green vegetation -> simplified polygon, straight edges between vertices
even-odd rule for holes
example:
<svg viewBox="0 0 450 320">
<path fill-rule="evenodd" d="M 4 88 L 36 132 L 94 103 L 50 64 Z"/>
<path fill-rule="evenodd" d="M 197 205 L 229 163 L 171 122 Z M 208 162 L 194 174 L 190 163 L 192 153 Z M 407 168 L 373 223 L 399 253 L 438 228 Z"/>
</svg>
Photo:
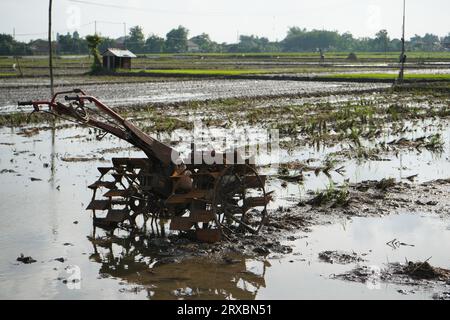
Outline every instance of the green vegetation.
<svg viewBox="0 0 450 320">
<path fill-rule="evenodd" d="M 166 35 L 166 39 L 164 47 L 167 52 L 178 53 L 187 52 L 188 50 L 188 30 L 182 26 L 180 26 L 177 28 L 172 30 Z"/>
<path fill-rule="evenodd" d="M 0 126 L 7 126 L 16 127 L 24 125 L 28 123 L 45 123 L 55 118 L 49 116 L 45 114 L 33 114 L 31 117 L 29 113 L 18 112 L 13 113 L 5 114 L 0 114 Z"/>
<path fill-rule="evenodd" d="M 86 40 L 91 54 L 94 58 L 93 63 L 91 67 L 91 72 L 94 73 L 98 72 L 102 70 L 102 59 L 99 52 L 98 47 L 101 42 L 101 38 L 98 35 L 94 34 L 96 35 L 91 35 L 86 37 Z"/>
<path fill-rule="evenodd" d="M 431 151 L 443 151 L 444 146 L 444 142 L 441 135 L 440 134 L 436 134 L 429 137 L 428 136 L 428 140 L 424 145 L 425 148 Z"/>
<path fill-rule="evenodd" d="M 137 53 L 160 53 L 164 52 L 175 53 L 199 52 L 206 53 L 256 53 L 274 52 L 278 53 L 291 52 L 309 52 L 319 58 L 318 49 L 322 49 L 327 60 L 331 51 L 346 51 L 346 56 L 351 52 L 376 52 L 389 54 L 394 51 L 398 52 L 401 48 L 401 39 L 391 39 L 386 30 L 381 30 L 372 38 L 355 38 L 350 32 L 340 33 L 335 31 L 319 30 L 315 29 L 309 30 L 297 27 L 291 27 L 287 32 L 287 36 L 283 40 L 274 42 L 265 37 L 259 37 L 255 35 L 240 35 L 238 43 L 229 44 L 216 42 L 210 39 L 209 35 L 205 33 L 189 37 L 189 30 L 182 26 L 172 29 L 166 34 L 165 38 L 152 34 L 146 38 L 144 29 L 138 25 L 130 28 L 127 36 L 116 39 L 104 37 L 99 47 L 101 51 L 109 47 L 126 47 Z M 38 39 L 28 43 L 16 41 L 10 34 L 0 34 L 0 55 L 15 55 L 46 54 L 48 44 L 46 40 Z M 444 51 L 446 43 L 450 43 L 450 34 L 441 37 L 428 33 L 423 36 L 416 35 L 406 42 L 407 52 L 424 51 L 435 52 Z M 77 31 L 72 34 L 57 35 L 57 40 L 51 45 L 55 47 L 56 54 L 87 54 L 89 51 L 87 38 L 83 39 L 79 35 Z"/>
<path fill-rule="evenodd" d="M 297 59 L 313 59 L 318 60 L 318 56 L 317 52 L 308 51 L 310 52 L 262 52 L 240 53 L 183 53 L 183 56 L 190 57 L 194 59 L 206 58 L 231 59 L 231 58 L 244 59 L 256 58 L 263 59 L 284 59 L 288 58 Z M 358 58 L 358 60 L 365 60 L 369 59 L 382 60 L 386 59 L 397 62 L 401 51 L 383 52 L 372 52 L 354 51 Z M 417 52 L 408 52 L 408 59 L 418 59 L 420 58 L 433 60 L 438 59 L 450 59 L 450 51 L 434 52 L 417 51 Z M 346 60 L 349 54 L 349 51 L 330 51 L 326 53 L 327 62 L 329 59 Z M 140 56 L 168 58 L 179 56 L 179 54 L 163 53 L 151 54 L 140 55 Z"/>
<path fill-rule="evenodd" d="M 149 133 L 154 132 L 171 132 L 175 130 L 180 129 L 193 130 L 193 123 L 182 120 L 175 117 L 166 116 L 162 115 L 156 115 L 147 119 L 150 120 L 148 121 L 144 121 L 144 131 Z M 150 125 L 149 122 L 150 121 Z"/>
<path fill-rule="evenodd" d="M 386 61 L 393 63 L 397 61 L 399 53 L 391 53 L 385 54 L 374 52 L 355 52 L 358 58 L 357 62 L 347 60 L 348 52 L 326 52 L 326 65 L 319 65 L 317 53 L 312 52 L 304 53 L 187 53 L 169 54 L 165 53 L 140 55 L 132 61 L 132 72 L 140 72 L 159 73 L 164 77 L 169 77 L 171 73 L 175 74 L 194 75 L 207 74 L 213 76 L 256 74 L 292 74 L 296 73 L 305 76 L 328 74 L 336 74 L 335 77 L 370 77 L 361 72 L 374 72 L 371 74 L 378 74 L 380 69 L 375 67 L 368 68 L 366 63 Z M 48 76 L 48 60 L 43 56 L 14 57 L 0 57 L 0 77 L 12 76 L 18 74 L 17 70 L 19 65 L 24 77 L 35 76 Z M 92 56 L 60 56 L 56 55 L 54 61 L 54 72 L 57 76 L 68 75 L 81 75 L 89 73 L 94 62 Z M 450 61 L 450 52 L 410 52 L 408 58 L 410 62 L 427 61 Z M 377 76 L 379 78 L 394 79 L 395 73 Z M 350 70 L 356 72 L 354 75 L 343 73 Z M 387 71 L 395 71 L 395 66 Z M 407 72 L 406 78 L 411 77 Z M 130 70 L 123 70 L 124 73 Z"/>
<path fill-rule="evenodd" d="M 397 74 L 377 73 L 342 73 L 340 74 L 334 74 L 322 75 L 321 77 L 332 78 L 341 79 L 339 78 L 346 79 L 390 79 L 395 80 L 398 76 Z M 450 81 L 450 74 L 405 74 L 404 77 L 405 79 L 414 80 L 437 80 Z"/>
<path fill-rule="evenodd" d="M 2 72 L 1 74 L 0 72 L 0 77 L 13 77 L 18 75 L 17 73 L 7 72 Z"/>
<path fill-rule="evenodd" d="M 332 207 L 345 206 L 349 203 L 349 196 L 350 194 L 348 188 L 348 184 L 340 187 L 336 187 L 333 182 L 330 182 L 326 189 L 323 191 L 317 192 L 315 197 L 308 201 L 308 204 L 315 206 L 321 206 L 331 204 Z"/>
</svg>

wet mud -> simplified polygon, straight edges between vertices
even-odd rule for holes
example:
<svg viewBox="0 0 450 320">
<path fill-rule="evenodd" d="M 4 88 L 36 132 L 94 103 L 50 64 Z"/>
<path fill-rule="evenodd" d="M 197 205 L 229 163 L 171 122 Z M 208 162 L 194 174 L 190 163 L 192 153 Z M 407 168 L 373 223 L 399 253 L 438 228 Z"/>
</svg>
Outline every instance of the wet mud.
<svg viewBox="0 0 450 320">
<path fill-rule="evenodd" d="M 285 94 L 308 94 L 322 92 L 331 93 L 335 92 L 373 89 L 386 87 L 390 85 L 378 84 L 327 83 L 303 82 L 296 81 L 244 80 L 190 80 L 184 81 L 132 83 L 92 84 L 82 85 L 83 89 L 95 96 L 101 97 L 103 101 L 112 106 L 123 106 L 127 107 L 140 106 L 150 103 L 163 103 L 191 101 L 201 101 L 215 99 L 268 96 L 277 96 Z M 24 101 L 33 99 L 37 97 L 44 98 L 48 97 L 48 87 L 30 87 L 16 88 L 0 87 L 0 111 L 17 111 L 17 101 Z M 72 89 L 73 85 L 61 85 L 56 88 L 62 90 Z"/>
</svg>

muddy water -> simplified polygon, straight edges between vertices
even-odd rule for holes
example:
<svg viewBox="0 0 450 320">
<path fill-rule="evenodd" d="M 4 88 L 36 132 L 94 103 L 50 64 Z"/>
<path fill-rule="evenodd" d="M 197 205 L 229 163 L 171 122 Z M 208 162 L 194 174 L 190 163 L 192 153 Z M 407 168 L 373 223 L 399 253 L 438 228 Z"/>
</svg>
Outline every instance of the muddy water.
<svg viewBox="0 0 450 320">
<path fill-rule="evenodd" d="M 155 102 L 176 102 L 239 97 L 252 97 L 287 94 L 308 94 L 322 92 L 329 92 L 363 90 L 386 87 L 389 85 L 379 84 L 331 83 L 287 81 L 275 81 L 235 80 L 204 80 L 199 81 L 153 82 L 132 84 L 128 83 L 112 84 L 87 84 L 80 87 L 87 93 L 97 97 L 107 104 L 113 106 L 126 106 L 139 105 Z M 17 101 L 24 101 L 48 97 L 49 91 L 46 87 L 40 86 L 36 87 L 26 87 L 15 89 L 0 87 L 0 112 L 9 112 L 17 110 Z M 57 89 L 65 90 L 73 88 L 61 84 Z"/>
<path fill-rule="evenodd" d="M 91 196 L 87 188 L 98 176 L 96 166 L 105 166 L 110 158 L 123 156 L 140 157 L 142 153 L 126 149 L 127 144 L 108 137 L 99 142 L 83 128 L 58 129 L 56 134 L 51 130 L 43 130 L 31 137 L 19 136 L 20 129 L 2 128 L 0 132 L 0 170 L 8 170 L 0 174 L 1 195 L 0 208 L 2 221 L 0 225 L 0 298 L 76 299 L 99 298 L 141 299 L 186 298 L 248 299 L 259 298 L 289 299 L 296 298 L 431 298 L 434 289 L 407 287 L 379 283 L 375 287 L 329 279 L 331 275 L 351 270 L 355 265 L 328 264 L 318 260 L 318 253 L 324 250 L 340 250 L 355 251 L 367 260 L 366 264 L 382 267 L 387 261 L 424 260 L 432 256 L 431 264 L 449 269 L 448 250 L 443 250 L 443 245 L 450 242 L 450 219 L 445 217 L 412 215 L 408 213 L 382 218 L 357 218 L 350 221 L 346 219 L 335 225 L 314 227 L 310 233 L 293 233 L 297 240 L 285 242 L 294 247 L 292 254 L 282 256 L 272 255 L 256 259 L 237 255 L 222 259 L 194 258 L 177 263 L 170 261 L 160 252 L 150 251 L 140 237 L 121 239 L 119 232 L 105 244 L 89 240 L 94 233 L 90 213 L 84 210 Z M 443 153 L 438 155 L 425 151 L 419 155 L 415 152 L 405 153 L 389 162 L 370 161 L 362 163 L 350 160 L 346 165 L 346 176 L 354 181 L 394 176 L 401 179 L 401 170 L 408 170 L 405 174 L 419 173 L 419 180 L 442 178 L 449 170 L 450 131 L 446 130 L 443 135 L 446 144 Z M 271 179 L 269 188 L 275 189 L 277 201 L 274 206 L 294 204 L 300 200 L 306 190 L 314 190 L 325 187 L 329 178 L 312 174 L 302 186 L 291 184 L 286 188 L 279 187 L 280 181 L 275 178 Z M 292 154 L 285 153 L 284 161 L 289 161 L 289 157 L 303 159 L 319 156 L 318 152 L 311 148 Z M 15 259 L 22 253 L 38 261 L 27 265 L 19 263 Z M 385 244 L 394 238 L 411 245 L 393 249 Z M 66 157 L 98 158 L 87 162 L 64 162 Z M 120 152 L 104 151 L 112 147 L 126 148 Z M 401 288 L 407 295 L 398 293 Z"/>
<path fill-rule="evenodd" d="M 432 256 L 433 264 L 444 267 L 448 267 L 450 263 L 448 255 L 442 250 L 442 245 L 450 239 L 450 233 L 447 228 L 450 220 L 439 217 L 403 214 L 379 218 L 357 218 L 350 221 L 344 220 L 335 225 L 315 227 L 306 237 L 295 241 L 295 249 L 293 255 L 275 261 L 267 273 L 267 287 L 259 291 L 258 298 L 281 298 L 288 299 L 292 298 L 337 299 L 347 298 L 358 299 L 406 299 L 411 298 L 415 299 L 430 298 L 433 292 L 432 288 L 428 290 L 413 287 L 388 284 L 377 281 L 369 285 L 343 282 L 339 280 L 330 280 L 330 276 L 344 272 L 353 268 L 356 264 L 342 265 L 322 263 L 317 258 L 317 253 L 327 250 L 341 250 L 358 253 L 363 259 L 368 260 L 364 264 L 377 268 L 384 268 L 385 263 L 405 260 L 422 261 Z M 413 246 L 403 246 L 397 249 L 389 247 L 386 242 L 396 239 Z M 408 295 L 397 292 L 403 289 Z"/>
<path fill-rule="evenodd" d="M 288 206 L 297 204 L 299 200 L 304 200 L 310 193 L 327 188 L 330 184 L 339 185 L 346 183 L 357 183 L 368 180 L 381 180 L 385 178 L 393 178 L 397 181 L 407 181 L 408 177 L 415 176 L 415 182 L 420 183 L 447 177 L 450 170 L 450 123 L 446 121 L 428 119 L 413 123 L 409 121 L 403 122 L 403 127 L 415 129 L 400 134 L 394 133 L 389 130 L 374 142 L 365 141 L 364 146 L 371 149 L 379 142 L 389 142 L 401 138 L 406 138 L 412 140 L 425 136 L 440 134 L 444 145 L 442 150 L 433 152 L 426 150 L 418 150 L 414 148 L 405 149 L 397 153 L 389 153 L 380 155 L 380 159 L 368 161 L 361 159 L 354 159 L 339 161 L 333 168 L 340 168 L 341 173 L 330 169 L 329 174 L 321 173 L 317 174 L 313 171 L 304 173 L 304 182 L 285 182 L 283 186 L 277 177 L 279 165 L 297 161 L 318 167 L 323 166 L 324 162 L 328 155 L 349 147 L 349 143 L 338 144 L 333 146 L 319 145 L 303 145 L 289 150 L 281 148 L 278 153 L 267 153 L 263 152 L 257 155 L 256 161 L 260 168 L 261 173 L 271 176 L 267 183 L 269 190 L 276 190 L 277 201 L 270 203 L 270 208 L 276 209 L 280 206 Z M 248 136 L 250 141 L 264 146 L 267 141 L 267 131 L 258 127 L 253 131 L 247 126 L 233 126 L 229 128 L 214 128 L 205 131 L 204 139 L 215 149 L 219 150 L 221 145 L 231 130 L 237 136 Z M 177 150 L 186 156 L 190 151 L 191 140 L 187 138 L 191 133 L 183 130 L 178 136 L 184 137 L 184 141 L 178 142 L 176 146 Z M 163 134 L 162 139 L 170 140 L 170 136 Z M 292 169 L 291 176 L 295 176 L 296 172 Z M 290 103 L 296 101 L 291 99 Z"/>
<path fill-rule="evenodd" d="M 432 152 L 425 150 L 407 149 L 395 154 L 382 155 L 380 160 L 367 161 L 359 159 L 347 160 L 335 166 L 341 168 L 346 173 L 339 173 L 335 171 L 331 171 L 328 176 L 322 173 L 317 175 L 313 172 L 306 173 L 306 178 L 304 184 L 288 183 L 286 187 L 280 188 L 276 181 L 272 181 L 273 188 L 277 190 L 280 198 L 293 205 L 299 197 L 305 197 L 308 192 L 325 189 L 331 183 L 337 185 L 347 183 L 356 183 L 369 180 L 381 180 L 385 178 L 394 178 L 397 182 L 404 181 L 409 177 L 417 175 L 414 179 L 419 183 L 448 177 L 450 170 L 450 126 L 448 122 L 437 121 L 427 121 L 416 123 L 412 132 L 399 135 L 393 134 L 386 134 L 381 140 L 387 142 L 403 137 L 413 139 L 438 133 L 441 134 L 444 144 L 443 150 L 438 152 Z M 303 147 L 299 150 L 289 152 L 281 150 L 281 155 L 282 162 L 287 162 L 299 160 L 304 162 L 310 159 L 317 159 L 310 164 L 320 165 L 327 154 L 341 150 L 339 146 L 323 147 L 318 149 L 314 147 Z M 269 173 L 275 174 L 274 170 L 268 170 Z M 412 126 L 407 121 L 405 126 Z M 438 128 L 442 124 L 443 128 Z M 374 145 L 369 143 L 369 147 Z"/>
</svg>

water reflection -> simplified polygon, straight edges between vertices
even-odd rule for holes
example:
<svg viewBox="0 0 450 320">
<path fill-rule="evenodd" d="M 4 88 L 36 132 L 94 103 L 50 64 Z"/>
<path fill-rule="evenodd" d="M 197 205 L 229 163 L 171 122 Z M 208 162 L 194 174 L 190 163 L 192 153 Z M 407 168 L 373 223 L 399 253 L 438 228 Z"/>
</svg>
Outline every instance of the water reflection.
<svg viewBox="0 0 450 320">
<path fill-rule="evenodd" d="M 171 246 L 168 238 L 157 237 L 153 234 L 147 234 L 137 230 L 127 232 L 123 231 L 107 232 L 94 228 L 93 235 L 88 237 L 93 247 L 93 253 L 89 256 L 92 262 L 100 263 L 99 276 L 103 278 L 110 277 L 120 280 L 124 285 L 120 291 L 130 293 L 144 291 L 149 299 L 244 299 L 251 300 L 255 299 L 259 289 L 266 287 L 265 278 L 266 270 L 271 266 L 268 261 L 252 259 L 238 254 L 229 254 L 224 257 L 215 256 L 213 253 L 204 255 L 205 246 L 187 241 L 182 245 Z"/>
</svg>

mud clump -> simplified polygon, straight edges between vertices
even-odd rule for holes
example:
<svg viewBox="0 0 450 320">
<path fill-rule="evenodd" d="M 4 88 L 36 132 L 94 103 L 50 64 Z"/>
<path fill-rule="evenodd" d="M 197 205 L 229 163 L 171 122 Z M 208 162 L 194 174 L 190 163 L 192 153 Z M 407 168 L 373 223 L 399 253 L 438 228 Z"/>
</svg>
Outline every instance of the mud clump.
<svg viewBox="0 0 450 320">
<path fill-rule="evenodd" d="M 398 264 L 392 264 L 391 266 L 396 274 L 406 275 L 412 278 L 422 280 L 422 279 L 429 280 L 433 280 L 448 281 L 450 278 L 450 270 L 448 270 L 431 266 L 427 261 L 423 262 L 413 262 L 409 261 L 406 265 Z"/>
<path fill-rule="evenodd" d="M 383 179 L 379 181 L 375 180 L 369 180 L 353 185 L 353 186 L 356 190 L 365 192 L 371 189 L 383 191 L 386 191 L 396 186 L 397 184 L 394 178 L 383 178 Z"/>
<path fill-rule="evenodd" d="M 37 262 L 37 261 L 30 256 L 24 256 L 24 254 L 20 254 L 20 255 L 16 260 L 25 264 L 29 264 Z"/>
<path fill-rule="evenodd" d="M 312 193 L 312 196 L 307 199 L 301 201 L 294 207 L 290 208 L 291 214 L 302 218 L 308 222 L 308 226 L 320 224 L 333 223 L 339 218 L 360 217 L 377 217 L 405 211 L 425 213 L 448 214 L 449 199 L 447 196 L 450 183 L 450 179 L 435 180 L 420 184 L 402 182 L 391 178 L 377 180 L 370 180 L 338 186 L 331 185 L 324 191 Z"/>
<path fill-rule="evenodd" d="M 350 271 L 346 273 L 336 275 L 332 275 L 331 278 L 336 279 L 344 280 L 354 282 L 365 283 L 384 279 L 384 275 L 378 270 L 365 266 L 358 266 Z"/>
<path fill-rule="evenodd" d="M 103 157 L 100 158 L 96 157 L 64 157 L 60 159 L 62 160 L 60 161 L 67 162 L 85 162 L 100 161 L 104 162 L 107 160 Z"/>
<path fill-rule="evenodd" d="M 31 137 L 38 134 L 40 130 L 38 129 L 40 128 L 34 128 L 30 129 L 24 129 L 20 132 L 17 134 L 26 137 Z"/>
<path fill-rule="evenodd" d="M 450 280 L 450 270 L 431 266 L 427 261 L 423 262 L 407 262 L 406 264 L 396 263 L 390 263 L 383 269 L 375 267 L 359 266 L 348 272 L 341 274 L 332 276 L 332 278 L 337 279 L 355 282 L 366 283 L 371 283 L 382 282 L 403 285 L 410 285 L 427 286 L 431 285 L 435 287 L 440 284 L 447 285 Z"/>
<path fill-rule="evenodd" d="M 433 295 L 433 299 L 436 300 L 450 300 L 450 291 L 446 291 L 448 292 L 437 293 Z"/>
<path fill-rule="evenodd" d="M 266 224 L 264 231 L 267 232 L 272 233 L 275 231 L 284 231 L 282 230 L 291 231 L 307 231 L 306 229 L 311 223 L 309 218 L 304 216 L 293 214 L 295 213 L 291 213 L 289 208 L 287 213 L 272 216 Z M 279 209 L 278 212 L 281 212 L 285 209 Z"/>
<path fill-rule="evenodd" d="M 414 148 L 418 150 L 424 148 L 430 151 L 442 151 L 444 146 L 444 142 L 439 134 L 434 134 L 436 135 L 424 136 L 416 139 L 410 140 L 403 137 L 399 139 L 388 142 L 388 145 L 395 145 L 401 147 Z"/>
<path fill-rule="evenodd" d="M 364 262 L 365 260 L 358 255 L 358 254 L 354 252 L 350 253 L 338 251 L 324 251 L 319 253 L 319 259 L 324 262 L 328 263 L 333 264 L 335 263 L 344 265 L 347 264 L 360 262 Z"/>
<path fill-rule="evenodd" d="M 358 61 L 358 58 L 356 54 L 352 52 L 347 56 L 346 60 L 351 62 L 355 62 Z"/>
</svg>

